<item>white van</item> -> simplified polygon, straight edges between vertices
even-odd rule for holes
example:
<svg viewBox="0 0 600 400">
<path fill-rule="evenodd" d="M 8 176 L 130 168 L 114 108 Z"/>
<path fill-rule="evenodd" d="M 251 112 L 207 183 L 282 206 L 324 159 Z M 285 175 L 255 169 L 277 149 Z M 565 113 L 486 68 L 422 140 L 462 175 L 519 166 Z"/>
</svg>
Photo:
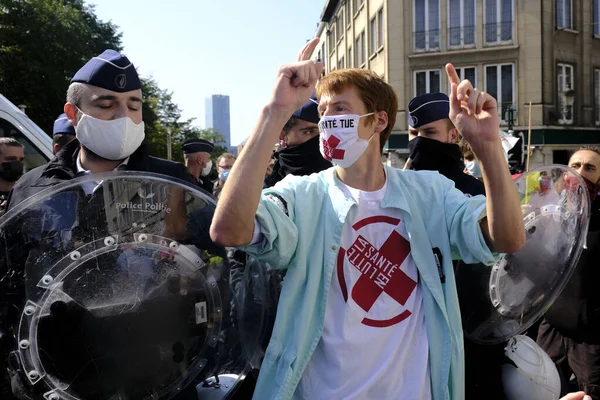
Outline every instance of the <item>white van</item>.
<svg viewBox="0 0 600 400">
<path fill-rule="evenodd" d="M 34 168 L 47 163 L 53 157 L 52 148 L 52 139 L 40 128 L 24 113 L 6 98 L 0 94 L 0 137 L 11 137 L 15 139 L 24 146 L 25 156 L 24 167 L 26 172 Z"/>
</svg>

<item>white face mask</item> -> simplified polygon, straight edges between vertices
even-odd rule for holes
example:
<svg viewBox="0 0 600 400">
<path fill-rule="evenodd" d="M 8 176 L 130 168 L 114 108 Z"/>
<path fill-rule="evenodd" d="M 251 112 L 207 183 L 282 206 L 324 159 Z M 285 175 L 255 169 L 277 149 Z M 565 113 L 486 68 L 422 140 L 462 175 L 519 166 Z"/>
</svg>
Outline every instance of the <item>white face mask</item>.
<svg viewBox="0 0 600 400">
<path fill-rule="evenodd" d="M 347 168 L 354 164 L 362 155 L 366 150 L 373 135 L 367 140 L 359 138 L 358 133 L 358 129 L 361 118 L 374 114 L 370 113 L 361 116 L 353 114 L 322 117 L 318 124 L 320 135 L 320 152 L 325 159 L 343 168 Z"/>
<path fill-rule="evenodd" d="M 131 118 L 127 117 L 121 118 L 114 120 L 102 120 L 94 118 L 82 112 L 83 115 L 75 128 L 77 138 L 81 144 L 101 157 L 110 160 L 123 160 L 130 156 L 142 143 L 145 137 L 144 123 L 135 124 Z"/>
<path fill-rule="evenodd" d="M 211 172 L 212 166 L 212 160 L 209 160 L 205 167 L 203 169 L 201 173 L 201 176 L 206 176 Z"/>
<path fill-rule="evenodd" d="M 466 168 L 472 176 L 479 178 L 482 178 L 482 173 L 480 169 L 479 165 L 477 161 L 473 160 L 473 161 L 466 162 L 465 165 Z"/>
</svg>

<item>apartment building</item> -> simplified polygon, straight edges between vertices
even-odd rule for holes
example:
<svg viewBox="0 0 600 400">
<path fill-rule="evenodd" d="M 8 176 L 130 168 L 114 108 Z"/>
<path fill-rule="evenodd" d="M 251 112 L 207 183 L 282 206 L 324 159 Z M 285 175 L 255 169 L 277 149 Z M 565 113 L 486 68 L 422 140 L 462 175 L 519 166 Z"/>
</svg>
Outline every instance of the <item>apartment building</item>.
<svg viewBox="0 0 600 400">
<path fill-rule="evenodd" d="M 387 146 L 394 165 L 396 156 L 405 157 L 407 142 L 407 105 L 411 98 L 422 92 L 449 92 L 449 84 L 443 66 L 449 62 L 454 64 L 462 78 L 471 80 L 475 86 L 497 97 L 503 129 L 513 128 L 516 133 L 527 135 L 531 102 L 532 149 L 532 164 L 566 163 L 569 150 L 584 144 L 600 144 L 600 0 L 328 0 L 323 10 L 316 35 L 322 39 L 312 58 L 324 61 L 326 73 L 335 69 L 354 67 L 374 70 L 395 88 L 399 99 L 399 112 L 397 122 Z"/>
</svg>

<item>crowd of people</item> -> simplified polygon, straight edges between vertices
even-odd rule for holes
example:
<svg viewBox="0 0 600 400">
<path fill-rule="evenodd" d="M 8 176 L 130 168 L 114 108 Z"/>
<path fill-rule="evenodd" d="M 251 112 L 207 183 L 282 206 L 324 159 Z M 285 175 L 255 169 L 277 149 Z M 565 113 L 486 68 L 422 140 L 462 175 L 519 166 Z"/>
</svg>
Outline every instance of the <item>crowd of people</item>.
<svg viewBox="0 0 600 400">
<path fill-rule="evenodd" d="M 463 337 L 459 296 L 454 279 L 455 261 L 493 265 L 503 253 L 518 253 L 526 240 L 520 200 L 509 170 L 498 133 L 500 122 L 495 98 L 459 78 L 452 64 L 445 67 L 451 86 L 451 94 L 431 93 L 417 96 L 408 104 L 409 158 L 403 170 L 382 164 L 383 149 L 397 120 L 398 100 L 392 87 L 374 72 L 358 69 L 341 69 L 321 77 L 322 64 L 308 59 L 318 40 L 307 42 L 296 62 L 280 67 L 271 96 L 239 157 L 227 152 L 213 158 L 214 144 L 198 137 L 182 142 L 185 165 L 150 156 L 144 143 L 142 113 L 143 90 L 134 66 L 127 57 L 110 49 L 88 61 L 71 80 L 64 109 L 54 125 L 53 148 L 55 156 L 49 163 L 23 174 L 23 146 L 11 138 L 0 138 L 0 203 L 6 212 L 45 188 L 79 177 L 117 170 L 158 173 L 179 179 L 215 198 L 216 204 L 209 233 L 213 242 L 227 248 L 233 248 L 283 270 L 275 321 L 258 378 L 242 395 L 262 399 L 504 399 L 502 367 L 506 362 L 503 345 L 485 346 Z M 587 243 L 572 279 L 532 334 L 558 367 L 564 399 L 600 399 L 600 302 L 593 289 L 599 275 L 595 263 L 600 254 L 599 215 L 600 150 L 588 146 L 575 152 L 568 163 L 586 181 L 592 206 Z M 6 356 L 15 345 L 14 323 L 5 314 L 1 334 L 3 395 L 28 398 L 22 384 L 18 386 Z M 466 143 L 482 175 L 469 173 L 461 147 Z"/>
</svg>

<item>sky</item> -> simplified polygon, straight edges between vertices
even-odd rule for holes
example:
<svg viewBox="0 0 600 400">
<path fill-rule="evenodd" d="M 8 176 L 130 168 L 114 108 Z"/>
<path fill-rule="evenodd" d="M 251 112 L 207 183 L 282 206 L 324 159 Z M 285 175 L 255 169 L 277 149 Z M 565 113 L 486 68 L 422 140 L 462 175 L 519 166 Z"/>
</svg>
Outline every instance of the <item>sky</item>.
<svg viewBox="0 0 600 400">
<path fill-rule="evenodd" d="M 307 40 L 314 37 L 325 0 L 305 0 L 301 2 L 285 0 L 92 0 L 86 3 L 95 6 L 96 15 L 103 21 L 113 21 L 122 33 L 123 52 L 133 62 L 141 76 L 155 78 L 160 88 L 174 92 L 173 100 L 183 111 L 183 118 L 196 118 L 196 126 L 205 127 L 204 107 L 206 98 L 213 94 L 230 95 L 231 133 L 231 145 L 236 146 L 250 134 L 262 108 L 269 99 L 278 67 L 282 64 L 294 62 L 299 51 Z"/>
</svg>

